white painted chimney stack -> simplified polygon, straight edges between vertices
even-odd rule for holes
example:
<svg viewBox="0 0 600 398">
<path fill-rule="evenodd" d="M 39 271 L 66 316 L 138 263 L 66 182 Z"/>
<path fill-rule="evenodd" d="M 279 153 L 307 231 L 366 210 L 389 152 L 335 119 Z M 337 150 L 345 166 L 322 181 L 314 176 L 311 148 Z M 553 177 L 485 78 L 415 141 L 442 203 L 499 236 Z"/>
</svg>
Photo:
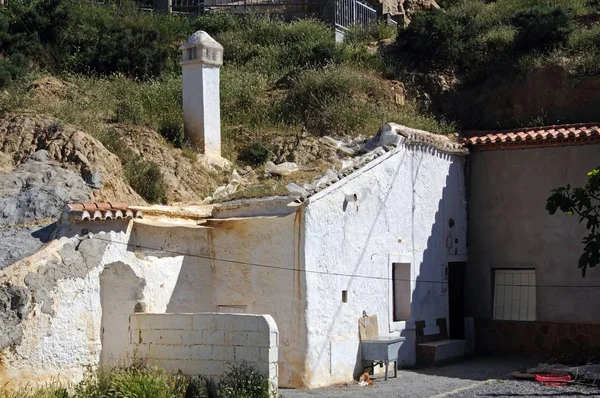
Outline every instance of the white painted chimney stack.
<svg viewBox="0 0 600 398">
<path fill-rule="evenodd" d="M 220 95 L 219 91 L 220 67 L 223 62 L 223 46 L 204 31 L 197 31 L 189 37 L 185 43 L 180 46 L 182 53 L 181 62 L 183 77 L 183 103 L 184 121 L 186 134 L 193 145 L 202 150 L 205 155 L 221 157 Z"/>
</svg>

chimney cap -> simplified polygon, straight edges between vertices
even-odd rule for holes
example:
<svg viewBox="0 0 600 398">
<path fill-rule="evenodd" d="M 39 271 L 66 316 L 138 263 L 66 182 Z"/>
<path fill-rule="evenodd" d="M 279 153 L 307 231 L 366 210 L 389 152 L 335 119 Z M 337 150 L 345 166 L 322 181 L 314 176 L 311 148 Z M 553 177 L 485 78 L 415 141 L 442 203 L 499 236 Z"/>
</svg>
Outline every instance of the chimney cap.
<svg viewBox="0 0 600 398">
<path fill-rule="evenodd" d="M 223 46 L 211 37 L 207 32 L 199 30 L 194 33 L 188 38 L 186 42 L 182 44 L 179 48 L 182 50 L 193 47 L 199 47 L 199 46 L 218 49 L 223 49 Z"/>
<path fill-rule="evenodd" d="M 198 64 L 220 67 L 223 62 L 223 46 L 215 40 L 207 33 L 203 31 L 197 31 L 189 37 L 187 41 L 178 48 L 181 50 L 181 61 L 180 63 L 183 67 Z"/>
</svg>

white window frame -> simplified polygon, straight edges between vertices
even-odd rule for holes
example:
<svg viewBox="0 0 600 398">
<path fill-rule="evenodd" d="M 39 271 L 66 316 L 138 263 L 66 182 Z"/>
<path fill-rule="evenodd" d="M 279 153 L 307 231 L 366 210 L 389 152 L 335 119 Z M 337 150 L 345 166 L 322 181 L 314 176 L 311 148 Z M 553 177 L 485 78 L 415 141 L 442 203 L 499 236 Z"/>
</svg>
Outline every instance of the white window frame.
<svg viewBox="0 0 600 398">
<path fill-rule="evenodd" d="M 408 324 L 412 321 L 412 298 L 415 288 L 415 284 L 414 265 L 413 256 L 409 254 L 393 254 L 389 255 L 388 264 L 388 277 L 389 281 L 388 286 L 388 311 L 389 327 L 390 333 L 398 331 L 402 331 L 406 329 Z M 411 301 L 411 315 L 408 320 L 398 321 L 394 321 L 394 308 L 393 285 L 393 264 L 395 263 L 410 264 L 410 285 L 411 295 L 410 293 Z"/>
<path fill-rule="evenodd" d="M 494 273 L 493 278 L 493 304 L 492 316 L 494 320 L 529 321 L 536 321 L 536 276 L 535 269 L 493 269 Z"/>
</svg>

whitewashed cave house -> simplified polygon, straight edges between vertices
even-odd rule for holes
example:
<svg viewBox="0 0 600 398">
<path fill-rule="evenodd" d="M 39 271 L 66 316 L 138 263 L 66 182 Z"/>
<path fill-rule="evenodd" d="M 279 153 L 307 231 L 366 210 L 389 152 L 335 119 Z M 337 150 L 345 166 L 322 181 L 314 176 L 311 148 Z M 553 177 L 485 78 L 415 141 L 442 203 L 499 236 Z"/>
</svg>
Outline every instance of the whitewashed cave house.
<svg viewBox="0 0 600 398">
<path fill-rule="evenodd" d="M 361 369 L 358 321 L 364 313 L 378 316 L 378 335 L 406 337 L 399 353 L 399 366 L 415 366 L 418 322 L 426 322 L 426 334 L 436 334 L 436 320 L 444 319 L 451 331 L 463 323 L 461 301 L 452 299 L 452 289 L 448 289 L 449 267 L 466 262 L 466 214 L 464 168 L 466 150 L 448 138 L 389 123 L 371 141 L 371 150 L 356 157 L 344 168 L 333 173 L 325 184 L 292 195 L 197 206 L 163 206 L 137 207 L 131 204 L 68 205 L 55 240 L 32 256 L 6 268 L 0 276 L 1 292 L 16 298 L 0 322 L 5 337 L 0 340 L 0 384 L 22 380 L 45 381 L 53 377 L 81 378 L 86 370 L 102 364 L 123 363 L 136 356 L 131 343 L 131 315 L 137 313 L 229 313 L 268 314 L 277 325 L 279 351 L 276 371 L 280 387 L 316 387 L 352 380 Z M 189 53 L 183 45 L 183 57 L 215 56 L 201 47 L 208 41 L 211 49 L 219 49 L 206 34 L 196 34 L 188 44 L 197 50 Z M 206 126 L 196 133 L 218 153 L 220 137 L 205 138 L 221 131 Z M 218 75 L 218 62 L 206 64 L 191 58 L 192 67 L 217 68 L 205 74 L 212 79 Z M 130 217 L 115 217 L 117 211 L 130 212 Z M 186 97 L 186 75 L 184 71 L 184 102 Z"/>
</svg>

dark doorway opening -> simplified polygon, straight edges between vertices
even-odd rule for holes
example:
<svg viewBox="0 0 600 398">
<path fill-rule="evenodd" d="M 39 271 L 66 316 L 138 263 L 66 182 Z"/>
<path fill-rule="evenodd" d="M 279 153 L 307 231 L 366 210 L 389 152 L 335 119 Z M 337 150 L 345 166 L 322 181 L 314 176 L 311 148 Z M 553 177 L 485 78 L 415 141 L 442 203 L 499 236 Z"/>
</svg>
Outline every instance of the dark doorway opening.
<svg viewBox="0 0 600 398">
<path fill-rule="evenodd" d="M 464 262 L 453 262 L 448 264 L 448 283 L 449 305 L 449 337 L 452 339 L 464 339 L 465 335 L 464 324 L 465 309 L 464 296 L 464 286 L 466 263 Z"/>
</svg>

